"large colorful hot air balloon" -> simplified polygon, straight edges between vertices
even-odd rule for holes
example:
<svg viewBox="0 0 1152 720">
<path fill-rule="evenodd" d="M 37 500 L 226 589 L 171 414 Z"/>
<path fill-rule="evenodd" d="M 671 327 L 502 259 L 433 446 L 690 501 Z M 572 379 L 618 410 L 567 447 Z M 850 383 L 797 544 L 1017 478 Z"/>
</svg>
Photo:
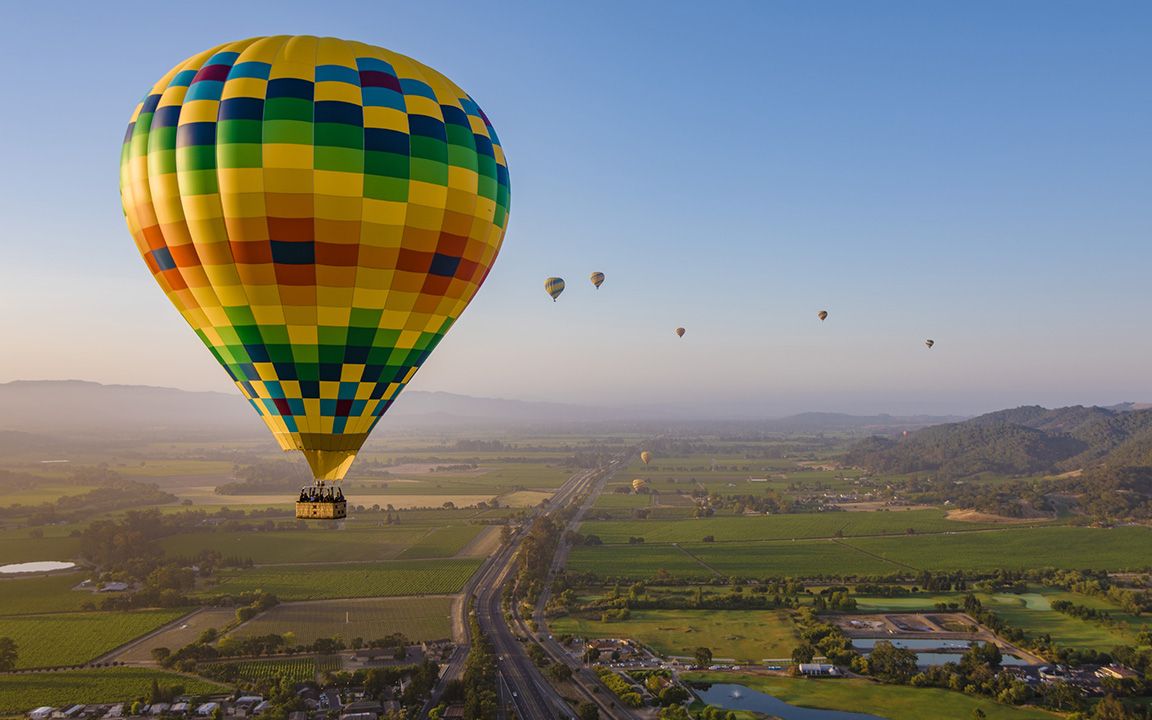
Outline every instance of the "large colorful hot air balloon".
<svg viewBox="0 0 1152 720">
<path fill-rule="evenodd" d="M 590 276 L 591 281 L 597 289 L 602 285 L 605 279 L 605 274 L 602 272 L 593 272 Z"/>
<path fill-rule="evenodd" d="M 563 279 L 558 277 L 550 277 L 545 280 L 544 286 L 546 291 L 552 298 L 554 302 L 558 298 L 565 288 L 565 283 Z"/>
<path fill-rule="evenodd" d="M 652 455 L 649 451 L 642 451 L 640 454 L 640 458 L 645 465 L 648 465 L 651 459 Z"/>
<path fill-rule="evenodd" d="M 368 435 L 477 292 L 497 256 L 508 222 L 509 182 L 504 152 L 486 115 L 466 93 L 441 74 L 405 56 L 378 47 L 331 38 L 277 36 L 241 40 L 206 50 L 175 66 L 156 83 L 133 112 L 121 153 L 121 195 L 129 230 L 156 281 L 262 417 L 283 449 L 302 451 L 318 480 L 341 480 Z"/>
<path fill-rule="evenodd" d="M 648 485 L 648 481 L 644 479 L 640 478 L 632 479 L 631 485 L 634 493 L 638 494 L 647 489 Z"/>
</svg>

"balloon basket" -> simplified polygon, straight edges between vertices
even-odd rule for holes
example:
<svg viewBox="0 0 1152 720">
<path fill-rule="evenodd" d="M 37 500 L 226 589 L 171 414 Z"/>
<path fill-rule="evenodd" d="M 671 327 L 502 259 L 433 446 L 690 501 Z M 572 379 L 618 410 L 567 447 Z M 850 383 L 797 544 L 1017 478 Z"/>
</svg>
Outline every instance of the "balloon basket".
<svg viewBox="0 0 1152 720">
<path fill-rule="evenodd" d="M 339 501 L 303 502 L 295 502 L 295 518 L 300 519 L 342 519 L 347 517 L 347 501 Z"/>
</svg>

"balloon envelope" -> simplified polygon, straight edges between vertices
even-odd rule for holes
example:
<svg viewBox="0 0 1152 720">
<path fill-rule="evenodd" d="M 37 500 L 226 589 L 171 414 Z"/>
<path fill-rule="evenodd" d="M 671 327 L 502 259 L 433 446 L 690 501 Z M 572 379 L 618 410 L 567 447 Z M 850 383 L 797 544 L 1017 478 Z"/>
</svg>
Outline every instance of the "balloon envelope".
<svg viewBox="0 0 1152 720">
<path fill-rule="evenodd" d="M 818 316 L 821 321 L 823 321 L 827 318 L 828 314 L 828 312 L 823 310 L 818 312 Z"/>
<path fill-rule="evenodd" d="M 590 276 L 591 281 L 597 289 L 602 285 L 605 279 L 605 276 L 603 272 L 593 272 Z"/>
<path fill-rule="evenodd" d="M 637 493 L 643 488 L 647 487 L 648 483 L 645 479 L 640 478 L 636 478 L 631 483 L 633 491 Z"/>
<path fill-rule="evenodd" d="M 648 465 L 650 461 L 652 456 L 649 451 L 642 451 L 640 454 L 640 458 L 645 465 Z"/>
<path fill-rule="evenodd" d="M 552 298 L 555 302 L 565 288 L 565 283 L 562 278 L 554 277 L 550 277 L 546 279 L 544 286 L 546 291 Z"/>
<path fill-rule="evenodd" d="M 675 329 L 675 334 L 680 337 L 683 337 L 686 331 L 684 327 L 679 327 Z"/>
<path fill-rule="evenodd" d="M 925 341 L 925 345 L 930 349 L 934 346 L 935 343 L 933 339 L 929 339 Z"/>
<path fill-rule="evenodd" d="M 276 36 L 230 42 L 200 53 L 176 65 L 157 82 L 134 110 L 122 148 L 120 190 L 128 228 L 156 281 L 267 424 L 283 449 L 303 451 L 317 479 L 341 479 L 368 435 L 477 292 L 499 252 L 508 220 L 509 186 L 506 161 L 495 131 L 475 101 L 443 75 L 405 56 L 378 47 L 331 38 Z"/>
</svg>

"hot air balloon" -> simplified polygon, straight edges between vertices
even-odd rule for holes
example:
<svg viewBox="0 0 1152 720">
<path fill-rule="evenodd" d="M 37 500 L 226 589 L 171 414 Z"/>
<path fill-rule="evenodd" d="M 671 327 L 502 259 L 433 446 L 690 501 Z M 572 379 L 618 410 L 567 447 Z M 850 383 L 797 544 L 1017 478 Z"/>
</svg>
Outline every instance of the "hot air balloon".
<svg viewBox="0 0 1152 720">
<path fill-rule="evenodd" d="M 677 327 L 675 330 L 675 334 L 679 337 L 683 337 L 686 331 L 685 328 L 681 327 Z"/>
<path fill-rule="evenodd" d="M 925 340 L 925 345 L 930 349 L 935 345 L 934 340 L 930 339 L 926 339 L 928 340 Z"/>
<path fill-rule="evenodd" d="M 593 272 L 590 276 L 591 281 L 597 289 L 602 285 L 605 279 L 605 276 L 603 272 Z"/>
<path fill-rule="evenodd" d="M 644 479 L 640 478 L 636 478 L 631 482 L 632 488 L 634 493 L 638 494 L 647 489 L 648 481 Z"/>
<path fill-rule="evenodd" d="M 565 283 L 562 278 L 554 277 L 550 277 L 546 279 L 544 286 L 546 291 L 552 298 L 554 302 L 558 298 L 565 288 Z"/>
<path fill-rule="evenodd" d="M 826 319 L 829 313 L 825 310 L 822 310 L 818 312 L 818 316 L 821 321 L 827 320 Z"/>
<path fill-rule="evenodd" d="M 640 458 L 645 465 L 648 465 L 651 459 L 652 455 L 649 451 L 642 451 L 640 454 Z"/>
<path fill-rule="evenodd" d="M 388 49 L 332 38 L 277 36 L 241 40 L 211 48 L 176 65 L 154 85 L 133 112 L 122 149 L 120 187 L 128 228 L 156 281 L 263 419 L 283 449 L 303 452 L 317 483 L 301 492 L 297 517 L 341 517 L 347 510 L 342 494 L 324 482 L 341 481 L 370 432 L 475 295 L 497 257 L 508 222 L 509 182 L 504 152 L 488 118 L 468 94 L 435 70 Z"/>
</svg>

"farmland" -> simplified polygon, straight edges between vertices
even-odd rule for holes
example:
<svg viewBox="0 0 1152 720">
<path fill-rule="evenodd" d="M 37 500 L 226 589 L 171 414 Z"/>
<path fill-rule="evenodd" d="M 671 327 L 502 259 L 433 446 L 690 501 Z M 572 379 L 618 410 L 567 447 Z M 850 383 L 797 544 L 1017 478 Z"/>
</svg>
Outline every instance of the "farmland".
<svg viewBox="0 0 1152 720">
<path fill-rule="evenodd" d="M 1115 570 L 1140 569 L 1152 562 L 1152 529 L 1137 527 L 1106 529 L 1071 527 L 1014 527 L 1004 529 L 952 534 L 903 535 L 886 538 L 850 538 L 843 540 L 762 541 L 753 543 L 684 543 L 677 545 L 618 545 L 584 546 L 573 549 L 569 568 L 606 577 L 651 578 L 660 568 L 677 577 L 740 576 L 745 577 L 768 577 L 873 576 L 929 570 L 984 570 L 1044 567 Z M 644 533 L 644 525 L 636 522 L 632 534 Z M 595 523 L 585 523 L 581 532 L 586 532 Z M 659 526 L 678 523 L 655 523 Z"/>
<path fill-rule="evenodd" d="M 318 657 L 309 657 L 211 664 L 216 666 L 231 665 L 237 667 L 237 680 L 251 682 L 280 678 L 295 683 L 315 680 L 319 674 L 339 670 L 341 666 L 340 658 L 334 656 L 322 656 Z"/>
<path fill-rule="evenodd" d="M 97 600 L 98 596 L 86 591 L 73 591 L 72 588 L 85 579 L 86 575 L 79 573 L 56 574 L 0 579 L 0 615 L 38 614 L 56 612 L 79 611 L 84 602 Z"/>
<path fill-rule="evenodd" d="M 223 607 L 221 608 L 205 608 L 183 618 L 180 622 L 145 640 L 134 644 L 115 656 L 115 660 L 125 662 L 146 662 L 151 660 L 151 649 L 159 647 L 163 647 L 174 650 L 195 642 L 202 633 L 209 629 L 223 630 L 236 622 L 235 608 Z"/>
<path fill-rule="evenodd" d="M 77 559 L 81 548 L 80 538 L 66 537 L 53 537 L 29 538 L 26 529 L 22 537 L 11 535 L 0 537 L 0 565 L 4 564 L 50 560 L 55 561 L 65 561 Z"/>
<path fill-rule="evenodd" d="M 378 564 L 314 565 L 287 565 L 221 572 L 217 583 L 201 591 L 207 594 L 235 594 L 243 591 L 260 590 L 274 594 L 282 600 L 317 600 L 321 599 L 457 593 L 480 564 L 480 559 L 442 559 L 438 560 L 400 561 Z"/>
<path fill-rule="evenodd" d="M 452 632 L 450 614 L 452 597 L 430 597 L 288 603 L 281 604 L 245 623 L 230 634 L 239 637 L 292 632 L 296 643 L 309 644 L 320 638 L 341 637 L 347 641 L 357 637 L 367 640 L 382 638 L 393 633 L 401 633 L 414 642 L 451 638 Z"/>
<path fill-rule="evenodd" d="M 707 611 L 703 610 L 635 610 L 626 621 L 605 622 L 596 619 L 568 616 L 551 621 L 549 627 L 553 633 L 568 633 L 584 638 L 626 637 L 639 640 L 664 655 L 691 656 L 696 647 L 709 647 L 717 658 L 732 658 L 742 663 L 759 662 L 764 659 L 789 657 L 799 638 L 786 611 L 738 610 Z"/>
<path fill-rule="evenodd" d="M 163 687 L 182 686 L 187 694 L 196 695 L 227 693 L 231 691 L 229 687 L 193 677 L 143 668 L 122 667 L 116 668 L 79 670 L 43 673 L 0 674 L 0 713 L 20 713 L 39 706 L 123 702 L 148 697 L 153 679 Z"/>
<path fill-rule="evenodd" d="M 144 610 L 128 612 L 97 612 L 12 616 L 0 618 L 0 636 L 11 637 L 17 644 L 19 652 L 17 668 L 54 667 L 81 664 L 91 660 L 143 634 L 174 620 L 185 613 L 180 610 Z"/>
</svg>

